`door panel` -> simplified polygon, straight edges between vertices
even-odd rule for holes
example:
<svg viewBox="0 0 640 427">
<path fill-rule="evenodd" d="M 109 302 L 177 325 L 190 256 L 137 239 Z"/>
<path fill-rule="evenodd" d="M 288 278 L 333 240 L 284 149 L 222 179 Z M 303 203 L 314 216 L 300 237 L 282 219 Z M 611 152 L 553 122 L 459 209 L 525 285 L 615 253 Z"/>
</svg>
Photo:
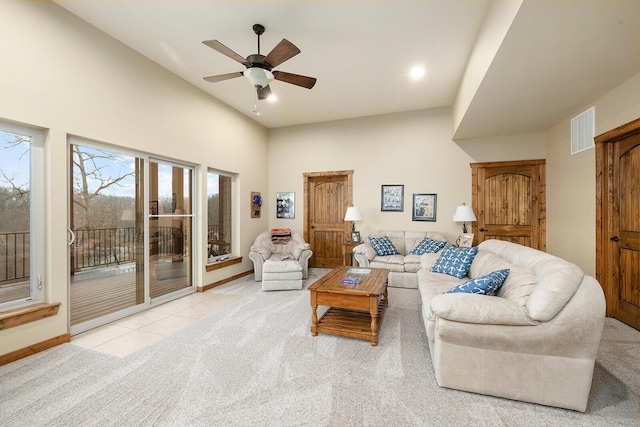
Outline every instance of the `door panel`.
<svg viewBox="0 0 640 427">
<path fill-rule="evenodd" d="M 192 173 L 191 169 L 158 161 L 150 161 L 150 201 L 149 224 L 150 246 L 149 260 L 150 276 L 149 286 L 151 299 L 157 298 L 192 286 L 191 231 L 192 227 L 191 204 Z"/>
<path fill-rule="evenodd" d="M 613 179 L 612 186 L 617 195 L 613 204 L 614 213 L 612 218 L 611 231 L 618 238 L 613 240 L 615 257 L 617 251 L 617 259 L 613 259 L 614 273 L 619 279 L 613 286 L 617 286 L 617 297 L 614 303 L 614 315 L 624 322 L 636 328 L 640 328 L 640 164 L 640 135 L 636 135 L 615 143 L 613 151 Z"/>
<path fill-rule="evenodd" d="M 76 238 L 69 247 L 70 263 L 70 323 L 72 327 L 144 304 L 144 254 L 143 187 L 143 160 L 123 154 L 74 143 L 70 144 L 71 192 L 70 228 Z"/>
<path fill-rule="evenodd" d="M 472 204 L 479 220 L 473 224 L 473 232 L 476 238 L 476 244 L 488 239 L 505 240 L 542 250 L 546 248 L 545 229 L 545 212 L 544 160 L 480 163 L 472 164 Z"/>
<path fill-rule="evenodd" d="M 597 202 L 596 247 L 596 277 L 603 287 L 606 299 L 608 316 L 612 316 L 635 328 L 640 330 L 640 118 L 596 137 L 596 198 Z"/>
<path fill-rule="evenodd" d="M 345 172 L 332 172 L 309 174 L 305 174 L 305 240 L 309 242 L 313 255 L 310 261 L 310 267 L 331 268 L 341 265 L 343 260 L 342 251 L 342 243 L 346 241 L 346 237 L 349 231 L 349 224 L 344 221 L 344 216 L 347 208 L 351 202 L 351 171 Z"/>
</svg>

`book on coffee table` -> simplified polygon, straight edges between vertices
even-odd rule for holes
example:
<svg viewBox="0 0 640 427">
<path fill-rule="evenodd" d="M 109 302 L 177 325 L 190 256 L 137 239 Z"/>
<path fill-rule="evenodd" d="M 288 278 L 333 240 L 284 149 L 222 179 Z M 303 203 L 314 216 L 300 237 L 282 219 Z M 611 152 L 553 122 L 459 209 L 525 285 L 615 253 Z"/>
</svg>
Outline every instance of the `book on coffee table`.
<svg viewBox="0 0 640 427">
<path fill-rule="evenodd" d="M 372 271 L 371 269 L 359 268 L 351 268 L 347 270 L 347 274 L 355 274 L 366 275 L 370 275 Z"/>
<path fill-rule="evenodd" d="M 359 284 L 361 281 L 361 277 L 357 277 L 347 276 L 340 280 L 340 283 L 347 284 Z"/>
</svg>

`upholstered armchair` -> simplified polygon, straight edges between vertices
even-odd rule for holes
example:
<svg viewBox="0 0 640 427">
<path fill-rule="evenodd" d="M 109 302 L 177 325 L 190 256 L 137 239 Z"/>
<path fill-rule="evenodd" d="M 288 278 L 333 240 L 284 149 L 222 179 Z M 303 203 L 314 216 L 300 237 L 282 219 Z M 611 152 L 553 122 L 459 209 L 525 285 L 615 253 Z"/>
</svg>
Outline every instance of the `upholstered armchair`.
<svg viewBox="0 0 640 427">
<path fill-rule="evenodd" d="M 302 279 L 308 278 L 308 261 L 312 254 L 309 246 L 299 234 L 286 229 L 273 229 L 259 234 L 253 244 L 249 256 L 254 265 L 255 281 L 262 281 L 262 290 L 302 289 Z"/>
</svg>

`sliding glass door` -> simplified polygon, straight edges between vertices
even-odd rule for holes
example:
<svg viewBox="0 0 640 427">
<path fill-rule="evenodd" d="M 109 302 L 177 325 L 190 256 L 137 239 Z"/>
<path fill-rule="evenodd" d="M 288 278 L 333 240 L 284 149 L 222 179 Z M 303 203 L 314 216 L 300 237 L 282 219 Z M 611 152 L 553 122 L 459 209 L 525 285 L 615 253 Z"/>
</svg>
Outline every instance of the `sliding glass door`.
<svg viewBox="0 0 640 427">
<path fill-rule="evenodd" d="M 144 250 L 144 159 L 91 146 L 72 143 L 70 147 L 71 181 L 72 197 L 69 218 L 69 232 L 71 239 L 69 247 L 70 267 L 70 322 L 72 327 L 140 305 L 145 303 L 144 269 L 145 265 Z"/>
<path fill-rule="evenodd" d="M 193 217 L 192 211 L 193 168 L 133 154 L 74 138 L 70 140 L 70 174 L 71 194 L 69 220 L 69 247 L 70 325 L 74 334 L 126 316 L 194 290 L 192 244 Z"/>
<path fill-rule="evenodd" d="M 192 286 L 192 211 L 191 207 L 193 170 L 183 166 L 157 160 L 150 161 L 149 186 L 149 236 L 150 295 L 152 299 L 160 297 Z"/>
</svg>

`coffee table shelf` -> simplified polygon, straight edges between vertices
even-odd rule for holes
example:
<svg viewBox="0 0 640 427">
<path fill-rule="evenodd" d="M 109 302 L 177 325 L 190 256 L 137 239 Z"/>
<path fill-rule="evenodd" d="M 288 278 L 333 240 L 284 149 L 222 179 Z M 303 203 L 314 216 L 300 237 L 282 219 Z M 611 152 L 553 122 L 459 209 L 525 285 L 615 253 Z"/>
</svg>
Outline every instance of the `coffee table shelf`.
<svg viewBox="0 0 640 427">
<path fill-rule="evenodd" d="M 372 318 L 370 313 L 362 311 L 345 309 L 331 306 L 319 320 L 317 330 L 319 332 L 356 338 L 372 341 L 375 334 L 375 340 L 377 345 L 377 336 L 384 314 L 386 306 L 385 300 L 381 300 L 378 305 L 378 317 L 377 326 L 375 331 L 371 331 L 371 322 Z"/>
<path fill-rule="evenodd" d="M 311 294 L 312 320 L 311 332 L 313 336 L 317 336 L 319 332 L 369 340 L 372 346 L 376 346 L 378 342 L 378 333 L 388 301 L 387 286 L 388 270 L 384 269 L 372 269 L 371 275 L 363 275 L 361 283 L 356 285 L 344 284 L 339 282 L 346 274 L 348 267 L 338 267 L 309 287 Z M 318 304 L 330 307 L 318 320 L 317 311 Z"/>
</svg>

